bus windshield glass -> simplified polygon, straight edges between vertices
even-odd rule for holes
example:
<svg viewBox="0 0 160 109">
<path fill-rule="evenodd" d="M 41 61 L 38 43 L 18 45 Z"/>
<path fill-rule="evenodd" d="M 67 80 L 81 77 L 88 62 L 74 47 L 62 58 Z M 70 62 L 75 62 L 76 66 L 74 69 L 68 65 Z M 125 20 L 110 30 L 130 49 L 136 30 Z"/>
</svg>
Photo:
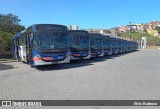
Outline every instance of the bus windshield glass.
<svg viewBox="0 0 160 109">
<path fill-rule="evenodd" d="M 34 44 L 35 48 L 42 49 L 62 49 L 67 48 L 67 34 L 62 32 L 59 32 L 55 31 L 57 32 L 49 31 L 51 32 L 47 31 L 49 32 L 35 32 L 35 39 Z"/>
<path fill-rule="evenodd" d="M 104 47 L 106 48 L 107 47 L 111 47 L 110 37 L 109 39 L 109 37 L 105 37 L 104 40 Z"/>
<path fill-rule="evenodd" d="M 98 49 L 102 49 L 102 40 L 103 42 L 101 35 L 90 35 L 91 37 L 90 38 L 90 42 L 91 48 Z"/>
<path fill-rule="evenodd" d="M 117 43 L 118 46 L 121 47 L 121 40 L 119 39 Z"/>
<path fill-rule="evenodd" d="M 70 35 L 69 33 L 71 47 L 73 48 L 84 49 L 88 49 L 89 47 L 89 38 L 88 34 L 86 34 L 82 33 L 84 34 L 80 33 L 81 34 L 75 33 L 76 34 L 72 33 Z"/>
<path fill-rule="evenodd" d="M 117 47 L 117 42 L 115 38 L 113 38 L 112 41 L 112 47 L 115 48 Z"/>
<path fill-rule="evenodd" d="M 66 27 L 58 25 L 46 24 L 40 24 L 36 25 L 36 31 L 66 31 L 68 29 Z"/>
</svg>

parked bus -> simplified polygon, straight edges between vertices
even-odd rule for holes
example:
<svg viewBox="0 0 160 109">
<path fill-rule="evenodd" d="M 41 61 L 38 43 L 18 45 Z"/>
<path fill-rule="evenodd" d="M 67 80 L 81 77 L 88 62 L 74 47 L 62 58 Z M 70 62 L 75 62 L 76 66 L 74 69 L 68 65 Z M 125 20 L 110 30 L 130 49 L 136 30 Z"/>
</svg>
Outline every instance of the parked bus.
<svg viewBox="0 0 160 109">
<path fill-rule="evenodd" d="M 134 41 L 131 41 L 131 51 L 134 51 Z"/>
<path fill-rule="evenodd" d="M 126 39 L 125 41 L 125 51 L 128 52 L 129 50 L 129 43 Z"/>
<path fill-rule="evenodd" d="M 122 53 L 122 40 L 120 38 L 116 38 L 117 41 L 118 53 Z"/>
<path fill-rule="evenodd" d="M 22 40 L 22 36 L 21 38 L 22 34 L 24 38 L 25 34 L 26 34 L 26 30 L 22 30 L 22 31 L 13 36 L 13 53 L 14 59 L 15 57 L 18 61 L 22 60 L 26 60 L 24 59 L 27 58 L 22 55 L 27 53 L 26 52 L 22 52 L 22 50 L 25 51 L 22 49 L 27 49 L 25 47 L 21 48 L 23 47 L 19 45 L 24 45 L 24 42 L 26 41 Z"/>
<path fill-rule="evenodd" d="M 123 53 L 127 52 L 125 50 L 125 40 L 122 39 L 122 53 Z"/>
<path fill-rule="evenodd" d="M 104 55 L 111 55 L 112 53 L 112 48 L 111 41 L 111 37 L 106 35 L 103 35 L 103 45 L 104 51 Z"/>
<path fill-rule="evenodd" d="M 135 42 L 134 45 L 134 50 L 138 50 L 139 45 L 138 42 Z"/>
<path fill-rule="evenodd" d="M 112 51 L 112 54 L 117 54 L 118 52 L 117 39 L 118 38 L 112 37 L 111 38 Z"/>
<path fill-rule="evenodd" d="M 95 33 L 90 33 L 89 35 L 90 41 L 91 55 L 91 57 L 99 57 L 104 56 L 103 47 L 103 39 L 101 34 Z"/>
<path fill-rule="evenodd" d="M 129 45 L 129 52 L 133 51 L 132 50 L 132 41 L 128 41 Z"/>
<path fill-rule="evenodd" d="M 31 65 L 32 66 L 47 65 L 52 64 L 69 63 L 70 61 L 70 56 L 68 40 L 68 30 L 66 26 L 53 24 L 34 24 L 25 30 L 15 35 L 14 35 L 13 39 L 14 45 L 14 57 L 19 60 L 27 63 Z"/>
<path fill-rule="evenodd" d="M 71 30 L 68 32 L 69 38 L 71 57 L 71 60 L 84 59 L 90 59 L 91 55 L 90 54 L 90 46 L 89 33 L 87 31 L 79 30 Z"/>
</svg>

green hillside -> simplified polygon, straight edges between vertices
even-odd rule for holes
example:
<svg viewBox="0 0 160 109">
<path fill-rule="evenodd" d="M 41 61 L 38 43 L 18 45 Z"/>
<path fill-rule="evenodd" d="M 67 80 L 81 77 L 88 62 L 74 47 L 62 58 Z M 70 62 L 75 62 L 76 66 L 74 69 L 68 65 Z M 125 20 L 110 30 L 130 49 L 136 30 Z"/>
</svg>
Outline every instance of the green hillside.
<svg viewBox="0 0 160 109">
<path fill-rule="evenodd" d="M 143 37 L 147 37 L 147 45 L 153 46 L 151 45 L 160 46 L 160 39 L 157 37 L 155 37 L 147 33 L 144 33 L 134 32 L 132 33 L 131 34 L 131 40 L 136 40 L 136 41 L 141 39 Z M 118 37 L 119 36 L 123 38 L 129 38 L 129 33 L 128 32 L 126 33 L 118 33 Z"/>
</svg>

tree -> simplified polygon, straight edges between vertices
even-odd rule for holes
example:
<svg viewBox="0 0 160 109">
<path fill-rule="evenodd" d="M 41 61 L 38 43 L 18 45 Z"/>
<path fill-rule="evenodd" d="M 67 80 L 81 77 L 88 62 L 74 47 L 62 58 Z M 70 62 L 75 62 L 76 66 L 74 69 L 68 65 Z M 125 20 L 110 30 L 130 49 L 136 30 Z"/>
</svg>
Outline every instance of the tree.
<svg viewBox="0 0 160 109">
<path fill-rule="evenodd" d="M 1 32 L 0 33 L 0 54 L 6 51 L 11 51 L 11 46 L 12 34 L 11 33 Z"/>
<path fill-rule="evenodd" d="M 21 21 L 18 17 L 18 16 L 11 14 L 3 14 L 5 15 L 0 14 L 0 25 L 1 31 L 14 34 L 24 29 L 25 27 L 21 25 L 20 26 L 20 21 Z"/>
<path fill-rule="evenodd" d="M 155 29 L 156 30 L 160 30 L 160 26 L 156 26 Z"/>
<path fill-rule="evenodd" d="M 160 26 L 156 26 L 155 30 L 158 30 L 159 35 L 160 33 Z"/>
<path fill-rule="evenodd" d="M 11 52 L 12 46 L 12 36 L 17 33 L 24 29 L 25 29 L 25 27 L 21 25 L 20 26 L 20 21 L 21 21 L 18 17 L 18 16 L 11 14 L 0 14 L 0 54 L 3 53 L 7 52 Z"/>
</svg>

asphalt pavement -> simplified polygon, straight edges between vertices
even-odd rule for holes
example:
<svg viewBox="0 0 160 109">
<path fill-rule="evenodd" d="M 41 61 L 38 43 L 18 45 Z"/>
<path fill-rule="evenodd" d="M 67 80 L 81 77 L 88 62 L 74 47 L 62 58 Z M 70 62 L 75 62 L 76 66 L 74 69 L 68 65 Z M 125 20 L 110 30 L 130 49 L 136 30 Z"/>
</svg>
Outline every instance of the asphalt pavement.
<svg viewBox="0 0 160 109">
<path fill-rule="evenodd" d="M 22 62 L 0 62 L 0 100 L 160 100 L 160 50 L 142 50 L 134 52 L 118 55 L 108 56 L 89 60 L 75 61 L 68 64 L 57 65 L 43 66 L 36 68 L 32 68 L 28 65 Z M 135 109 L 152 109 L 150 108 L 158 109 L 158 107 L 111 107 L 102 107 L 95 106 L 91 107 L 41 107 L 44 108 L 48 108 L 55 109 L 53 108 L 76 109 L 74 108 L 81 109 Z M 38 109 L 40 108 L 32 107 Z"/>
</svg>

